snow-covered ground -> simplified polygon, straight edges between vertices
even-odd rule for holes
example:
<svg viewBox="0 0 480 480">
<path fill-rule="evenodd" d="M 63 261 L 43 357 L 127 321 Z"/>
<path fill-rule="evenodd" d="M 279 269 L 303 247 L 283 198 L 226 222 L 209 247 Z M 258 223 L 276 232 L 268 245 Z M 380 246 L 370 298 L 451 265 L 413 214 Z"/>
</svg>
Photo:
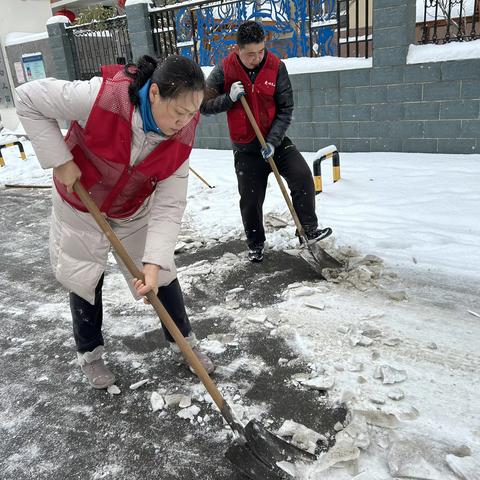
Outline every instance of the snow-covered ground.
<svg viewBox="0 0 480 480">
<path fill-rule="evenodd" d="M 324 192 L 317 196 L 318 215 L 321 225 L 334 227 L 336 242 L 340 245 L 351 245 L 363 252 L 379 255 L 392 266 L 405 267 L 433 274 L 451 274 L 476 278 L 480 275 L 480 224 L 477 218 L 480 201 L 480 155 L 459 155 L 396 153 L 342 153 L 340 158 L 342 181 L 332 184 L 330 165 L 324 161 L 322 169 Z M 189 199 L 185 219 L 199 237 L 228 239 L 241 237 L 242 231 L 232 153 L 228 151 L 195 149 L 191 157 L 191 167 L 216 188 L 210 190 L 192 174 L 190 182 Z M 15 147 L 2 150 L 6 165 L 0 171 L 0 185 L 10 183 L 51 184 L 51 172 L 41 170 L 29 141 L 23 141 L 28 160 L 22 162 Z M 264 210 L 289 220 L 286 206 L 272 174 L 270 179 Z M 272 249 L 292 248 L 295 244 L 293 226 L 270 236 L 267 241 Z M 305 158 L 312 164 L 315 153 L 305 153 Z M 12 136 L 3 141 L 14 140 Z"/>
<path fill-rule="evenodd" d="M 332 184 L 329 164 L 322 164 L 324 192 L 316 197 L 320 224 L 334 228 L 334 240 L 324 242 L 329 252 L 349 259 L 352 274 L 326 282 L 300 282 L 279 293 L 283 301 L 264 309 L 236 310 L 238 317 L 257 320 L 235 323 L 236 334 L 257 329 L 285 339 L 297 356 L 309 363 L 309 372 L 291 379 L 294 384 L 328 391 L 331 399 L 345 402 L 351 412 L 349 425 L 339 425 L 336 446 L 312 465 L 297 467 L 297 478 L 304 480 L 385 480 L 398 477 L 435 480 L 480 479 L 480 402 L 478 398 L 480 334 L 480 224 L 477 219 L 480 202 L 480 155 L 448 155 L 384 153 L 340 153 L 342 180 Z M 191 166 L 216 188 L 209 189 L 192 174 L 190 180 L 185 225 L 190 237 L 207 245 L 242 237 L 242 231 L 232 154 L 228 151 L 193 150 Z M 28 157 L 23 163 L 13 148 L 2 151 L 6 164 L 0 171 L 0 183 L 50 184 L 50 173 L 40 170 L 28 140 L 25 144 Z M 268 248 L 286 250 L 296 249 L 293 226 L 277 186 L 271 176 L 264 208 L 265 217 L 284 219 L 289 225 L 284 228 L 270 228 L 267 235 Z M 211 268 L 205 264 L 180 271 L 180 279 L 188 294 L 192 274 L 227 271 L 245 259 L 238 257 L 223 257 Z M 128 295 L 127 287 L 121 288 L 116 280 L 106 280 L 105 291 L 108 302 L 124 302 Z M 213 305 L 198 316 L 232 310 L 233 295 L 223 303 Z M 206 341 L 203 345 L 214 354 L 219 348 L 218 342 Z M 306 152 L 305 156 L 311 164 L 314 154 Z"/>
</svg>

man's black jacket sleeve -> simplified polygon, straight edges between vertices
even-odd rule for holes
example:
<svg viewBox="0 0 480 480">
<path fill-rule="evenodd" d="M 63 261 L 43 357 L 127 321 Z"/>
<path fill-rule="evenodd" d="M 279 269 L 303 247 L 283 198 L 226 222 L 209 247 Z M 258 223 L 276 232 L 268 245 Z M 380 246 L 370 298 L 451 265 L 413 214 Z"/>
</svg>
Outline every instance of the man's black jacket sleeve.
<svg viewBox="0 0 480 480">
<path fill-rule="evenodd" d="M 206 82 L 207 84 L 207 93 L 199 111 L 203 114 L 207 115 L 212 114 L 216 114 L 227 111 L 232 107 L 234 103 L 229 96 L 229 92 L 224 93 L 224 73 L 221 66 L 215 66 L 208 77 Z"/>
<path fill-rule="evenodd" d="M 280 64 L 277 76 L 276 87 L 274 97 L 277 111 L 269 132 L 266 137 L 266 141 L 276 147 L 281 144 L 292 119 L 294 105 L 292 88 L 290 80 L 285 64 L 281 61 Z"/>
</svg>

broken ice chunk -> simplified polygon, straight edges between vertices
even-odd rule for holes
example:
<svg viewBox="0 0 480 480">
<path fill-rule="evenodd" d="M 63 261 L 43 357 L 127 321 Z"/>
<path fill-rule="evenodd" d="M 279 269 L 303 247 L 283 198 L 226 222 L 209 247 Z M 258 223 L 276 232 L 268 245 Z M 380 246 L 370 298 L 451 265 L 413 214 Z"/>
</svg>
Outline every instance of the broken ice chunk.
<svg viewBox="0 0 480 480">
<path fill-rule="evenodd" d="M 383 395 L 375 393 L 372 393 L 369 397 L 369 399 L 372 403 L 381 405 L 385 404 L 385 398 Z"/>
<path fill-rule="evenodd" d="M 183 395 L 179 403 L 179 408 L 186 408 L 191 406 L 192 402 L 191 397 L 186 395 Z"/>
<path fill-rule="evenodd" d="M 398 401 L 403 399 L 405 395 L 404 394 L 403 390 L 397 388 L 392 390 L 388 393 L 388 397 L 393 400 Z"/>
<path fill-rule="evenodd" d="M 333 376 L 324 375 L 320 375 L 309 379 L 299 380 L 301 384 L 310 388 L 322 391 L 329 390 L 334 386 L 335 380 Z"/>
<path fill-rule="evenodd" d="M 399 383 L 404 381 L 408 378 L 405 370 L 396 369 L 387 365 L 384 365 L 377 367 L 374 374 L 374 378 L 382 380 L 383 384 L 390 384 Z"/>
<path fill-rule="evenodd" d="M 152 392 L 150 400 L 153 412 L 163 409 L 163 408 L 165 404 L 163 397 L 157 392 Z"/>
<path fill-rule="evenodd" d="M 286 420 L 277 432 L 277 434 L 283 437 L 292 437 L 292 443 L 298 447 L 310 453 L 314 454 L 318 443 L 320 441 L 327 443 L 326 437 L 314 431 L 303 425 L 290 420 Z"/>
<path fill-rule="evenodd" d="M 473 457 L 460 457 L 453 455 L 446 455 L 446 460 L 448 465 L 455 474 L 459 476 L 460 479 L 465 480 L 476 480 L 479 478 L 480 466 L 480 461 Z"/>
<path fill-rule="evenodd" d="M 112 385 L 108 387 L 107 390 L 110 395 L 117 395 L 121 393 L 121 391 L 118 386 L 114 385 Z"/>
<path fill-rule="evenodd" d="M 247 321 L 248 320 L 255 323 L 265 323 L 266 319 L 267 321 L 267 316 L 264 314 L 258 314 L 256 315 L 250 315 L 247 317 Z"/>
<path fill-rule="evenodd" d="M 189 407 L 181 410 L 177 413 L 177 416 L 184 419 L 188 419 L 192 420 L 197 416 L 200 411 L 200 406 L 199 408 L 197 405 L 193 405 Z"/>
<path fill-rule="evenodd" d="M 148 379 L 144 379 L 130 385 L 130 389 L 133 390 L 135 390 L 139 388 L 144 385 L 144 384 L 148 382 Z"/>
<path fill-rule="evenodd" d="M 380 410 L 366 410 L 354 409 L 352 413 L 355 415 L 363 416 L 368 424 L 384 428 L 397 428 L 400 424 L 399 420 L 395 415 L 390 413 L 386 413 Z"/>
</svg>

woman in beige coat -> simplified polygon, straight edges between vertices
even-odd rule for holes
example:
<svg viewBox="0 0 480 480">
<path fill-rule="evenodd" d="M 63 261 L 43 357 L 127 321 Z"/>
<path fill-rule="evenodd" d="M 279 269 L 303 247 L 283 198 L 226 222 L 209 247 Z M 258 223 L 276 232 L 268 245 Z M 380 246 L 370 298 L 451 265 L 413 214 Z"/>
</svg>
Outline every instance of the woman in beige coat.
<svg viewBox="0 0 480 480">
<path fill-rule="evenodd" d="M 51 263 L 57 280 L 69 291 L 74 335 L 79 363 L 90 384 L 95 388 L 108 388 L 116 379 L 103 361 L 102 310 L 102 286 L 110 243 L 72 190 L 72 186 L 78 179 L 89 192 L 134 260 L 144 270 L 145 282 L 131 278 L 119 258 L 117 262 L 137 299 L 153 289 L 208 371 L 213 371 L 213 364 L 205 354 L 199 350 L 187 316 L 174 262 L 174 251 L 186 202 L 189 157 L 199 116 L 198 111 L 204 95 L 205 81 L 200 67 L 188 59 L 180 56 L 171 56 L 159 64 L 153 58 L 146 56 L 140 59 L 137 65 L 104 67 L 101 77 L 95 77 L 88 81 L 69 82 L 50 78 L 30 82 L 17 88 L 17 111 L 43 168 L 53 168 L 54 189 L 50 244 Z M 56 120 L 68 120 L 71 124 L 68 135 L 64 138 Z M 175 353 L 179 350 L 169 332 L 164 328 L 165 335 Z"/>
</svg>

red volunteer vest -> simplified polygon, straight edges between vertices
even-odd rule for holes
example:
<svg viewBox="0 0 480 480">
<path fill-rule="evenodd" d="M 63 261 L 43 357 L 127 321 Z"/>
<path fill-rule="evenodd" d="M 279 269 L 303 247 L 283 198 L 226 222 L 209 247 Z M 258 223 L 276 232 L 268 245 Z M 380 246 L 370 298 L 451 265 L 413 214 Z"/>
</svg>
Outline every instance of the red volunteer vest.
<svg viewBox="0 0 480 480">
<path fill-rule="evenodd" d="M 84 129 L 76 121 L 72 123 L 65 139 L 75 162 L 82 172 L 81 183 L 87 189 L 102 212 L 113 218 L 127 217 L 133 214 L 154 191 L 157 183 L 171 176 L 189 156 L 194 142 L 195 132 L 199 119 L 199 113 L 181 130 L 167 140 L 162 141 L 149 155 L 134 166 L 130 166 L 132 137 L 131 122 L 134 108 L 129 99 L 128 88 L 132 80 L 123 71 L 123 66 L 109 66 L 102 70 L 103 82 Z M 87 211 L 76 194 L 67 193 L 67 188 L 54 178 L 55 186 L 63 199 L 80 211 Z"/>
<path fill-rule="evenodd" d="M 280 63 L 280 59 L 268 51 L 265 63 L 261 69 L 253 84 L 244 69 L 236 53 L 232 52 L 222 62 L 224 73 L 224 91 L 229 92 L 232 83 L 240 80 L 245 87 L 246 99 L 250 107 L 263 135 L 267 136 L 276 114 L 276 107 L 274 96 L 278 71 Z M 227 118 L 231 140 L 235 143 L 242 144 L 250 143 L 256 136 L 254 131 L 240 102 L 235 102 L 234 106 L 227 112 Z"/>
</svg>

